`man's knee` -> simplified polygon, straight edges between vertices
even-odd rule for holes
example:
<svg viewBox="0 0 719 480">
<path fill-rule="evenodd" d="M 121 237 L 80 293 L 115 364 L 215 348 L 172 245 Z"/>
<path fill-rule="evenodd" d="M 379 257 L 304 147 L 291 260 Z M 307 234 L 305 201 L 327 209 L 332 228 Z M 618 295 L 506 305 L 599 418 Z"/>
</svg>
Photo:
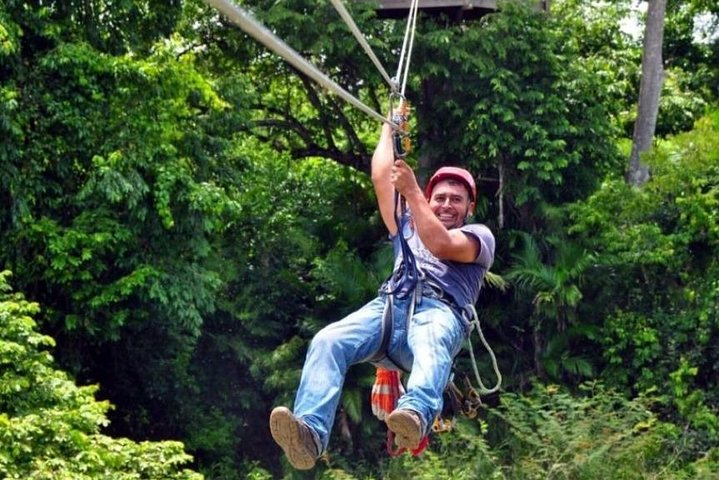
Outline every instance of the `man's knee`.
<svg viewBox="0 0 719 480">
<path fill-rule="evenodd" d="M 337 344 L 339 337 L 331 326 L 327 326 L 318 332 L 312 339 L 310 343 L 310 350 L 325 350 L 330 349 Z"/>
</svg>

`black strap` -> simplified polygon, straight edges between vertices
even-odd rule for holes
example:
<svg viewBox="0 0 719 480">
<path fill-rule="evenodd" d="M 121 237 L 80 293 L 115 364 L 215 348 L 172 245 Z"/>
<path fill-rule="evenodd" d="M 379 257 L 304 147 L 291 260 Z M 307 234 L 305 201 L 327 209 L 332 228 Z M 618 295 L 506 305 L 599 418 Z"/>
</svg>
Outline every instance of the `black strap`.
<svg viewBox="0 0 719 480">
<path fill-rule="evenodd" d="M 409 246 L 407 240 L 404 235 L 404 231 L 409 221 L 409 216 L 405 214 L 406 209 L 404 202 L 399 193 L 395 191 L 394 202 L 395 205 L 394 214 L 401 254 L 401 258 L 400 263 L 388 280 L 385 284 L 385 293 L 396 296 L 398 298 L 404 298 L 414 293 L 416 287 L 421 275 L 414 255 Z M 398 214 L 398 210 L 401 210 L 401 214 Z"/>
<path fill-rule="evenodd" d="M 393 319 L 394 299 L 392 295 L 387 295 L 383 314 L 382 325 L 382 338 L 380 346 L 377 351 L 368 361 L 368 362 L 377 364 L 382 361 L 389 361 L 396 370 L 407 372 L 401 365 L 389 355 L 388 351 L 393 332 Z"/>
</svg>

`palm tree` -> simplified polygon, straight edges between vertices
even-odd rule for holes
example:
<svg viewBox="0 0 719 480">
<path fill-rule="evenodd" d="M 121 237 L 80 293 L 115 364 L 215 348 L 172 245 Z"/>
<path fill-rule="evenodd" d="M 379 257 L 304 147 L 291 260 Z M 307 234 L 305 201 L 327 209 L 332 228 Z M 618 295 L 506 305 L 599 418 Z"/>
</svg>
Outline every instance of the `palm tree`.
<svg viewBox="0 0 719 480">
<path fill-rule="evenodd" d="M 576 308 L 583 297 L 580 287 L 586 269 L 592 261 L 591 255 L 577 245 L 564 239 L 547 239 L 547 257 L 551 263 L 545 263 L 540 247 L 532 236 L 524 231 L 519 233 L 522 243 L 522 249 L 513 255 L 514 263 L 506 275 L 507 279 L 515 284 L 518 299 L 531 299 L 532 311 L 529 320 L 532 331 L 532 340 L 534 351 L 534 365 L 536 374 L 541 378 L 546 378 L 548 370 L 555 377 L 563 371 L 576 374 L 591 375 L 591 366 L 583 359 L 570 356 L 568 350 L 569 340 L 575 336 L 586 336 L 589 332 L 576 323 Z"/>
</svg>

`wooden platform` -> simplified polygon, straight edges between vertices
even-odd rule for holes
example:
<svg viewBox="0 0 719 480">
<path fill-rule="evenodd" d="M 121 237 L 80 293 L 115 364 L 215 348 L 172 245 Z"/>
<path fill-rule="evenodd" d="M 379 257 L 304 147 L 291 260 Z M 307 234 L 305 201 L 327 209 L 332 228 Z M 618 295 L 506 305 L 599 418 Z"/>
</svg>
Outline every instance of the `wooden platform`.
<svg viewBox="0 0 719 480">
<path fill-rule="evenodd" d="M 430 14 L 445 14 L 450 18 L 455 20 L 478 18 L 486 14 L 497 10 L 497 4 L 496 0 L 419 0 L 418 8 L 424 12 Z M 378 17 L 383 18 L 406 18 L 412 0 L 379 0 L 379 7 L 377 11 Z M 549 8 L 549 0 L 538 0 L 539 8 L 546 10 Z"/>
</svg>

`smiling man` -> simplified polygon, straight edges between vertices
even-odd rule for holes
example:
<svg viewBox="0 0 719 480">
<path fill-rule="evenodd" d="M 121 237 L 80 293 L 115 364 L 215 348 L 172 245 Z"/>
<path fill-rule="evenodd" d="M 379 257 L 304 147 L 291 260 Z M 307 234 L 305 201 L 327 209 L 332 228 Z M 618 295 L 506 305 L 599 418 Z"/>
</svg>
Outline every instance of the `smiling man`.
<svg viewBox="0 0 719 480">
<path fill-rule="evenodd" d="M 465 223 L 473 212 L 477 195 L 475 182 L 469 171 L 456 167 L 442 167 L 432 176 L 424 192 L 419 186 L 413 171 L 406 162 L 394 158 L 391 128 L 385 124 L 372 159 L 372 178 L 380 213 L 392 239 L 395 255 L 395 274 L 382 287 L 378 296 L 359 310 L 321 330 L 312 340 L 303 369 L 293 411 L 285 407 L 275 407 L 270 416 L 270 428 L 273 437 L 296 469 L 311 469 L 327 447 L 345 376 L 349 367 L 362 362 L 371 362 L 384 368 L 409 372 L 405 394 L 400 397 L 396 408 L 385 420 L 399 447 L 416 449 L 442 409 L 442 394 L 448 382 L 453 361 L 469 331 L 469 321 L 464 312 L 466 306 L 476 304 L 483 278 L 493 262 L 495 244 L 493 235 L 485 225 Z M 404 258 L 403 251 L 413 258 L 420 277 L 409 293 L 396 287 L 396 280 L 406 275 L 408 258 Z M 405 198 L 408 206 L 400 233 L 395 217 L 395 190 Z"/>
</svg>

